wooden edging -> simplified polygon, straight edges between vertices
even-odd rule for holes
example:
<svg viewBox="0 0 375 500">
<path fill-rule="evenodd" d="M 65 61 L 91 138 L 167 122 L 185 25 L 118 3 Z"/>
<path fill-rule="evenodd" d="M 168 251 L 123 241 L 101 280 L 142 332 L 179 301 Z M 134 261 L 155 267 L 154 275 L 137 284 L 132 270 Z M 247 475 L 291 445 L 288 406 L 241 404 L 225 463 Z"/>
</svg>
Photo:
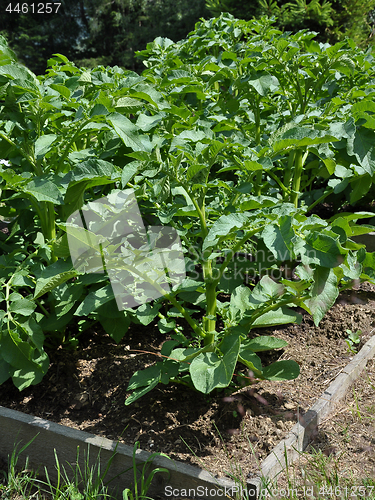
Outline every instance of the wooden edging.
<svg viewBox="0 0 375 500">
<path fill-rule="evenodd" d="M 106 476 L 111 492 L 117 493 L 117 498 L 122 498 L 122 491 L 133 484 L 133 448 L 123 444 L 79 430 L 71 428 L 0 406 L 0 457 L 6 460 L 10 457 L 16 445 L 21 446 L 31 442 L 19 458 L 21 465 L 27 456 L 30 468 L 40 471 L 47 467 L 50 478 L 54 480 L 57 476 L 55 457 L 55 449 L 60 463 L 70 477 L 74 477 L 74 471 L 77 460 L 77 447 L 79 447 L 78 463 L 83 471 L 85 458 L 90 467 L 99 463 L 103 473 L 112 456 L 112 462 Z M 290 465 L 306 447 L 323 419 L 333 410 L 338 401 L 342 399 L 350 386 L 364 368 L 368 360 L 375 356 L 375 336 L 373 336 L 347 366 L 343 370 L 315 404 L 299 419 L 285 440 L 279 443 L 267 458 L 261 464 L 261 475 L 247 482 L 247 495 L 250 500 L 254 500 L 259 497 L 266 486 L 265 482 L 273 480 L 285 467 L 285 455 Z M 155 457 L 149 470 L 162 467 L 168 469 L 169 473 L 157 473 L 148 492 L 148 497 L 159 496 L 167 499 L 182 496 L 213 500 L 224 498 L 245 497 L 237 483 L 225 478 L 216 478 L 204 470 L 163 457 Z M 151 459 L 151 453 L 137 449 L 135 456 L 137 464 L 141 465 Z"/>
<path fill-rule="evenodd" d="M 297 459 L 300 453 L 304 451 L 311 440 L 316 434 L 319 425 L 334 409 L 337 404 L 345 395 L 352 384 L 358 377 L 370 359 L 375 356 L 375 334 L 367 342 L 360 351 L 335 379 L 311 408 L 304 415 L 299 417 L 299 422 L 295 424 L 287 437 L 276 446 L 268 456 L 263 461 L 261 465 L 261 476 L 252 480 L 250 487 L 257 490 L 257 497 L 259 497 L 262 490 L 266 491 L 267 482 L 274 480 L 283 470 Z"/>
<path fill-rule="evenodd" d="M 84 471 L 84 464 L 88 463 L 90 467 L 100 464 L 100 471 L 104 472 L 109 461 L 113 458 L 104 482 L 110 481 L 108 485 L 110 492 L 120 499 L 124 489 L 131 487 L 134 481 L 133 464 L 133 448 L 129 446 L 98 436 L 0 406 L 0 457 L 6 460 L 10 457 L 16 444 L 19 450 L 24 445 L 32 441 L 20 457 L 19 464 L 23 465 L 28 456 L 28 468 L 42 472 L 45 466 L 52 481 L 57 480 L 57 472 L 55 456 L 55 449 L 60 464 L 70 478 L 74 478 L 74 472 L 77 462 L 77 447 L 79 447 L 79 454 L 78 461 L 80 468 Z M 224 478 L 219 479 L 204 470 L 163 457 L 157 456 L 153 460 L 148 469 L 148 473 L 153 469 L 162 467 L 168 469 L 169 473 L 156 473 L 147 495 L 154 496 L 172 497 L 174 492 L 190 489 L 200 492 L 200 497 L 209 499 L 224 495 L 223 491 L 236 491 L 236 484 L 231 480 Z M 135 454 L 135 458 L 140 470 L 145 463 L 151 459 L 152 455 L 148 452 L 138 449 Z"/>
</svg>

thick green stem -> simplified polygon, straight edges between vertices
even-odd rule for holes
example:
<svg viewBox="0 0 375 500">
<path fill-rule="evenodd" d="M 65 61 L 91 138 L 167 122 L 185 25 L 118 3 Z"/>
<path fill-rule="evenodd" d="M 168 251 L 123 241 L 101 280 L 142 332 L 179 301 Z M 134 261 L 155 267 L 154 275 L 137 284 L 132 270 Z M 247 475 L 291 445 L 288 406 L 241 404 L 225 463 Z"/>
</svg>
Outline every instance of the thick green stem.
<svg viewBox="0 0 375 500">
<path fill-rule="evenodd" d="M 256 174 L 255 187 L 255 192 L 256 196 L 261 196 L 261 192 L 262 174 L 262 170 L 258 170 Z"/>
<path fill-rule="evenodd" d="M 284 197 L 289 195 L 290 193 L 290 189 L 284 185 L 278 177 L 270 170 L 266 173 L 277 183 L 284 193 Z"/>
<path fill-rule="evenodd" d="M 165 294 L 165 292 L 164 291 L 164 296 L 170 301 L 183 316 L 188 323 L 192 328 L 195 333 L 202 338 L 205 337 L 204 332 L 198 327 L 196 323 L 191 317 L 185 310 L 181 304 L 171 296 L 169 294 Z M 154 282 L 152 284 L 155 286 Z"/>
<path fill-rule="evenodd" d="M 204 342 L 205 345 L 209 345 L 215 341 L 216 319 L 216 310 L 217 306 L 216 297 L 216 281 L 213 280 L 212 271 L 212 260 L 208 260 L 203 263 L 203 268 L 204 280 L 206 284 L 206 316 L 204 320 L 204 329 L 206 336 Z"/>
<path fill-rule="evenodd" d="M 300 186 L 303 168 L 303 152 L 301 149 L 297 149 L 295 155 L 295 166 L 293 180 L 291 198 L 291 202 L 295 205 L 296 209 L 298 206 L 298 202 Z"/>
<path fill-rule="evenodd" d="M 291 150 L 293 151 L 290 151 L 288 159 L 288 164 L 287 168 L 285 172 L 284 179 L 284 186 L 289 189 L 292 177 L 292 170 L 295 158 L 295 150 Z"/>
<path fill-rule="evenodd" d="M 212 260 L 209 258 L 213 250 L 208 250 L 203 256 L 203 265 L 202 263 L 204 280 L 206 287 L 206 316 L 204 320 L 203 327 L 205 334 L 205 345 L 209 345 L 215 341 L 216 319 L 216 309 L 217 305 L 216 298 L 216 290 L 217 282 L 213 279 L 212 270 Z M 208 230 L 205 217 L 204 198 L 200 207 L 197 200 L 191 195 L 190 195 L 199 217 L 202 233 L 202 239 L 204 240 L 208 234 Z"/>
</svg>

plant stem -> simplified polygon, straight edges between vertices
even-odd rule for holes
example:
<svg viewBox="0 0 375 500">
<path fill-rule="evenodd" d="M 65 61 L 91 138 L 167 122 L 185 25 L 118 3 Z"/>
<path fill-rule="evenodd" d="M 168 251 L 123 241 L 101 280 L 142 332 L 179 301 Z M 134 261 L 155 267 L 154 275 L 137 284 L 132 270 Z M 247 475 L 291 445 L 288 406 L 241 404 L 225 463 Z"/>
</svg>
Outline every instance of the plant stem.
<svg viewBox="0 0 375 500">
<path fill-rule="evenodd" d="M 284 186 L 289 189 L 292 176 L 292 168 L 294 163 L 295 157 L 295 150 L 291 150 L 293 151 L 290 151 L 288 159 L 288 164 L 287 168 L 285 172 L 284 179 Z"/>
<path fill-rule="evenodd" d="M 78 128 L 73 136 L 66 146 L 64 151 L 60 158 L 59 162 L 56 169 L 56 173 L 62 172 L 62 168 L 65 160 L 69 153 L 71 147 L 75 142 L 84 126 L 85 126 L 91 121 L 88 119 L 81 124 L 81 127 Z"/>
<path fill-rule="evenodd" d="M 42 173 L 40 166 L 38 166 L 32 157 L 28 154 L 21 148 L 16 145 L 13 141 L 0 131 L 0 138 L 4 139 L 7 142 L 11 145 L 18 151 L 19 151 L 24 158 L 27 159 L 32 166 L 34 170 L 37 175 L 41 175 Z"/>
<path fill-rule="evenodd" d="M 291 198 L 291 202 L 298 208 L 298 202 L 300 186 L 303 168 L 303 152 L 301 149 L 297 149 L 295 153 L 295 169 L 293 179 Z"/>
<path fill-rule="evenodd" d="M 216 310 L 217 306 L 216 299 L 216 288 L 217 284 L 216 280 L 213 280 L 212 269 L 212 260 L 209 258 L 213 250 L 211 249 L 203 254 L 203 265 L 202 263 L 204 280 L 206 287 L 206 313 L 207 317 L 204 319 L 203 328 L 205 335 L 205 345 L 209 345 L 215 341 L 216 319 Z M 190 196 L 197 211 L 199 216 L 202 233 L 202 239 L 204 240 L 208 234 L 208 230 L 205 218 L 204 198 L 200 207 L 197 200 L 190 193 Z"/>
<path fill-rule="evenodd" d="M 250 321 L 243 326 L 251 326 L 256 320 L 257 319 L 268 312 L 279 308 L 283 306 L 288 306 L 286 305 L 294 304 L 298 306 L 305 300 L 309 299 L 310 297 L 309 295 L 305 295 L 307 296 L 293 298 L 289 298 L 282 301 L 279 301 L 274 304 L 271 305 L 262 310 L 257 312 L 252 316 Z"/>
</svg>

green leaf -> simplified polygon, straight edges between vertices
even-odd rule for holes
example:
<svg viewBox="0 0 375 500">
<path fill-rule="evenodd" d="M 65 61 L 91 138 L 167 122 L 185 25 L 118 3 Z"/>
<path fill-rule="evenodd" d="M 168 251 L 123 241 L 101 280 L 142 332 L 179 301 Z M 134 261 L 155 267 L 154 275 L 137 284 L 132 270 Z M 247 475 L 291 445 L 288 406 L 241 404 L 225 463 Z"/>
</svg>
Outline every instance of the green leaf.
<svg viewBox="0 0 375 500">
<path fill-rule="evenodd" d="M 99 320 L 101 324 L 106 332 L 108 334 L 114 339 L 116 343 L 120 342 L 128 330 L 131 323 L 131 318 L 124 313 L 121 317 L 117 317 L 114 319 L 100 316 Z M 116 307 L 116 305 L 113 306 Z"/>
<path fill-rule="evenodd" d="M 16 300 L 10 304 L 9 309 L 10 312 L 22 315 L 23 316 L 30 316 L 36 308 L 36 304 L 33 302 L 27 299 L 19 299 L 21 300 Z"/>
<path fill-rule="evenodd" d="M 368 128 L 375 129 L 375 115 L 374 117 L 375 109 L 375 103 L 371 100 L 362 100 L 362 101 L 355 103 L 352 107 L 351 111 L 356 121 L 364 118 L 365 122 L 362 126 Z"/>
<path fill-rule="evenodd" d="M 26 185 L 23 189 L 25 193 L 29 194 L 39 202 L 44 202 L 42 201 L 50 202 L 57 205 L 62 205 L 64 202 L 63 197 L 58 188 L 54 183 L 48 180 L 44 179 L 40 177 L 36 177 Z"/>
<path fill-rule="evenodd" d="M 47 134 L 41 136 L 36 140 L 35 145 L 35 156 L 37 160 L 38 160 L 42 159 L 51 148 L 51 146 L 58 136 L 54 134 Z"/>
<path fill-rule="evenodd" d="M 257 378 L 263 379 L 263 375 L 262 372 L 263 370 L 260 358 L 255 353 L 251 348 L 247 346 L 246 342 L 242 342 L 241 345 L 239 355 L 239 361 L 252 371 Z"/>
<path fill-rule="evenodd" d="M 242 318 L 244 314 L 251 306 L 249 300 L 251 294 L 251 290 L 247 287 L 243 285 L 241 285 L 234 289 L 231 295 L 230 301 L 229 312 L 230 316 L 233 321 L 239 322 Z"/>
<path fill-rule="evenodd" d="M 252 324 L 253 326 L 262 327 L 274 326 L 279 325 L 292 323 L 296 323 L 300 324 L 302 319 L 302 315 L 294 311 L 286 306 L 283 306 L 272 311 L 269 311 L 257 318 L 255 320 Z"/>
<path fill-rule="evenodd" d="M 202 353 L 193 359 L 189 369 L 192 381 L 197 390 L 205 394 L 210 393 L 213 389 L 218 388 L 227 387 L 231 381 L 237 361 L 240 348 L 240 337 L 237 335 L 233 335 L 225 337 L 220 346 L 223 356 L 219 357 L 216 353 L 212 352 Z"/>
<path fill-rule="evenodd" d="M 63 272 L 57 272 L 57 274 L 44 278 L 43 276 L 37 280 L 34 295 L 34 299 L 37 299 L 46 293 L 52 290 L 63 283 L 72 278 L 78 275 L 75 269 L 71 269 Z"/>
<path fill-rule="evenodd" d="M 42 329 L 35 319 L 33 315 L 26 318 L 22 318 L 22 320 L 18 320 L 18 323 L 23 332 L 27 335 L 32 343 L 37 347 L 38 351 L 42 354 L 44 351 L 43 346 L 45 337 Z"/>
<path fill-rule="evenodd" d="M 348 253 L 340 246 L 337 235 L 335 238 L 328 234 L 322 232 L 312 231 L 306 236 L 306 240 L 299 248 L 301 255 L 302 264 L 317 264 L 320 266 L 327 268 L 332 268 L 336 267 L 342 263 L 344 259 L 343 254 Z"/>
<path fill-rule="evenodd" d="M 140 84 L 134 87 L 130 91 L 132 97 L 137 97 L 143 99 L 148 102 L 152 104 L 156 107 L 161 110 L 165 109 L 169 109 L 170 106 L 168 102 L 165 98 L 162 93 L 155 89 L 155 87 L 150 85 L 144 84 Z"/>
<path fill-rule="evenodd" d="M 266 96 L 268 92 L 272 91 L 278 88 L 279 84 L 278 79 L 274 76 L 266 72 L 253 72 L 249 77 L 244 79 L 247 83 L 255 89 L 260 96 Z"/>
<path fill-rule="evenodd" d="M 135 99 L 131 97 L 125 96 L 127 97 L 121 97 L 117 102 L 115 107 L 117 108 L 121 108 L 124 112 L 129 113 L 134 113 L 143 108 L 144 108 L 144 103 L 143 103 L 137 99 Z"/>
<path fill-rule="evenodd" d="M 139 306 L 136 311 L 136 316 L 140 323 L 146 326 L 150 324 L 157 315 L 162 305 L 163 304 L 157 303 L 154 305 L 149 304 L 151 303 L 147 303 Z"/>
<path fill-rule="evenodd" d="M 71 94 L 70 89 L 65 86 L 61 84 L 51 84 L 50 87 L 51 88 L 57 91 L 61 95 L 66 98 L 69 99 Z"/>
<path fill-rule="evenodd" d="M 107 120 L 113 127 L 115 131 L 127 147 L 131 148 L 134 151 L 142 151 L 151 152 L 152 148 L 152 144 L 147 136 L 142 136 L 139 134 L 139 130 L 128 118 L 116 112 L 107 116 Z"/>
<path fill-rule="evenodd" d="M 5 381 L 9 379 L 11 375 L 10 370 L 10 365 L 4 360 L 0 358 L 0 385 L 4 383 Z"/>
<path fill-rule="evenodd" d="M 131 378 L 128 385 L 127 389 L 128 391 L 133 390 L 146 386 L 150 386 L 152 383 L 154 387 L 160 380 L 161 372 L 161 363 L 159 362 L 143 370 L 136 371 Z"/>
<path fill-rule="evenodd" d="M 350 193 L 350 203 L 353 204 L 355 203 L 366 195 L 370 189 L 372 185 L 371 175 L 367 174 L 354 179 L 351 183 L 352 190 Z"/>
<path fill-rule="evenodd" d="M 210 229 L 208 234 L 204 241 L 202 250 L 203 251 L 212 246 L 215 246 L 217 242 L 221 237 L 226 236 L 234 229 L 240 229 L 248 222 L 248 218 L 245 214 L 237 213 L 221 216 L 213 225 Z"/>
<path fill-rule="evenodd" d="M 333 306 L 339 294 L 337 283 L 337 278 L 333 270 L 321 267 L 317 267 L 314 271 L 313 275 L 314 279 L 314 283 L 311 292 L 311 298 L 306 300 L 305 303 L 308 311 L 313 316 L 315 325 L 318 325 L 321 320 L 329 309 Z"/>
<path fill-rule="evenodd" d="M 113 300 L 114 296 L 112 288 L 110 284 L 106 286 L 88 294 L 87 296 L 77 309 L 74 315 L 79 316 L 86 316 L 97 309 L 102 305 L 111 300 Z"/>
<path fill-rule="evenodd" d="M 20 336 L 18 331 L 12 330 L 3 330 L 1 340 L 1 354 L 2 358 L 14 368 L 20 368 L 28 364 L 26 363 L 32 360 L 33 356 L 35 350 L 31 344 L 27 342 L 22 340 Z"/>
<path fill-rule="evenodd" d="M 112 163 L 102 160 L 94 158 L 90 158 L 80 163 L 64 177 L 63 182 L 69 182 L 69 186 L 73 185 L 79 182 L 90 180 L 91 181 L 97 180 L 98 182 L 92 185 L 101 184 L 105 180 L 112 179 L 113 175 L 116 171 L 116 170 Z"/>
<path fill-rule="evenodd" d="M 125 165 L 122 171 L 121 180 L 122 189 L 124 189 L 128 183 L 134 176 L 137 172 L 140 165 L 140 162 L 132 162 L 126 165 Z"/>
<path fill-rule="evenodd" d="M 169 197 L 170 193 L 170 184 L 168 176 L 165 176 L 161 179 L 157 180 L 155 184 L 153 186 L 154 195 L 158 198 L 158 201 L 163 202 Z"/>
<path fill-rule="evenodd" d="M 125 405 L 127 406 L 131 404 L 149 392 L 155 387 L 156 387 L 160 380 L 155 378 L 156 379 L 152 380 L 148 386 L 137 389 L 135 389 L 131 395 L 125 400 Z"/>
<path fill-rule="evenodd" d="M 283 216 L 278 219 L 277 223 L 268 224 L 263 231 L 262 237 L 266 246 L 273 254 L 276 260 L 282 262 L 294 259 L 293 244 L 293 240 L 296 236 L 292 227 L 292 218 L 289 216 Z"/>
<path fill-rule="evenodd" d="M 371 176 L 373 176 L 375 172 L 375 150 L 374 146 L 375 140 L 375 131 L 360 127 L 362 128 L 357 129 L 354 139 L 352 138 L 348 139 L 347 144 L 347 151 L 349 155 L 355 155 L 360 165 L 364 171 L 363 173 L 367 173 Z"/>
<path fill-rule="evenodd" d="M 20 82 L 25 82 L 30 81 L 37 85 L 38 81 L 35 75 L 29 70 L 26 67 L 19 64 L 10 64 L 6 65 L 0 65 L 0 75 L 8 76 L 13 79 L 20 80 Z"/>
<path fill-rule="evenodd" d="M 304 127 L 295 127 L 288 130 L 283 134 L 281 140 L 276 140 L 273 146 L 274 151 L 278 152 L 291 147 L 294 149 L 298 148 L 302 148 L 313 145 L 333 142 L 338 140 L 334 136 L 330 135 L 323 135 L 317 130 Z"/>
<path fill-rule="evenodd" d="M 259 336 L 255 338 L 248 340 L 243 340 L 241 344 L 241 353 L 243 348 L 249 349 L 254 352 L 259 352 L 276 349 L 282 348 L 288 345 L 288 342 L 278 338 L 271 336 Z"/>
<path fill-rule="evenodd" d="M 281 360 L 274 363 L 263 369 L 263 375 L 266 380 L 279 381 L 288 380 L 292 380 L 298 377 L 300 373 L 300 369 L 299 364 L 292 360 Z"/>
<path fill-rule="evenodd" d="M 142 113 L 138 117 L 136 124 L 136 126 L 144 132 L 148 132 L 149 131 L 155 127 L 161 122 L 165 115 L 165 113 L 160 113 L 153 115 L 149 116 Z"/>
<path fill-rule="evenodd" d="M 14 385 L 21 391 L 30 386 L 31 385 L 35 385 L 39 383 L 47 372 L 49 365 L 49 357 L 44 351 L 39 357 L 25 363 L 23 367 L 19 368 L 11 368 L 11 374 Z"/>
</svg>

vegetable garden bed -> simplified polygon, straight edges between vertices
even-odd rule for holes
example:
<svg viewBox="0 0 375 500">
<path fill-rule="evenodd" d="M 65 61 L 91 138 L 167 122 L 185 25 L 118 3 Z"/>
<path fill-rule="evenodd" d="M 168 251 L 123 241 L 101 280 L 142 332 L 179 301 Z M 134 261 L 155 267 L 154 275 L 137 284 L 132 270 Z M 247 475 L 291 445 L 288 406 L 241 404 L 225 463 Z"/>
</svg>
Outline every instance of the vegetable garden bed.
<svg viewBox="0 0 375 500">
<path fill-rule="evenodd" d="M 12 453 L 15 442 L 24 444 L 37 436 L 24 453 L 30 458 L 29 466 L 39 469 L 46 466 L 52 479 L 55 477 L 54 449 L 58 452 L 59 462 L 73 464 L 76 460 L 77 447 L 79 447 L 81 460 L 89 455 L 91 466 L 99 459 L 103 471 L 115 450 L 117 456 L 112 462 L 106 480 L 112 480 L 111 491 L 126 489 L 132 481 L 132 448 L 115 442 L 45 420 L 12 410 L 0 407 L 0 423 L 2 431 L 0 442 L 0 458 L 4 459 Z M 375 354 L 375 336 L 372 336 L 354 358 L 340 373 L 306 414 L 300 413 L 299 419 L 286 438 L 277 445 L 261 464 L 261 477 L 272 481 L 285 467 L 285 460 L 290 465 L 316 436 L 322 419 L 327 419 L 353 383 L 361 374 L 367 363 Z M 171 492 L 198 491 L 201 498 L 215 498 L 219 496 L 218 489 L 222 488 L 234 496 L 240 485 L 232 480 L 218 477 L 191 466 L 158 457 L 153 461 L 153 468 L 160 467 L 168 468 L 170 476 L 160 472 L 153 481 L 149 494 L 159 497 L 171 496 Z M 258 475 L 242 470 L 242 478 L 247 477 L 246 486 L 249 492 L 257 491 L 257 496 L 250 494 L 249 499 L 254 500 L 259 497 L 259 491 L 265 488 L 265 484 Z M 137 463 L 141 464 L 149 459 L 151 454 L 138 450 L 136 454 Z M 237 478 L 241 477 L 237 468 Z"/>
<path fill-rule="evenodd" d="M 37 77 L 20 64 L 2 37 L 0 45 L 0 215 L 11 223 L 0 230 L 0 392 L 4 404 L 67 425 L 133 443 L 139 440 L 143 449 L 160 450 L 180 460 L 197 461 L 221 476 L 235 464 L 248 474 L 257 473 L 257 467 L 344 368 L 360 340 L 371 334 L 374 311 L 375 252 L 357 239 L 374 232 L 373 200 L 375 163 L 374 76 L 373 54 L 359 50 L 350 39 L 331 46 L 317 42 L 313 33 L 301 31 L 293 35 L 279 32 L 268 18 L 246 22 L 225 15 L 198 23 L 194 32 L 181 42 L 158 38 L 139 54 L 147 68 L 141 76 L 121 68 L 78 68 L 59 53 L 49 60 L 46 74 Z M 328 216 L 322 209 L 322 203 L 332 208 Z M 22 392 L 15 397 L 13 384 Z"/>
<path fill-rule="evenodd" d="M 53 361 L 49 375 L 38 385 L 16 394 L 10 382 L 0 387 L 0 399 L 2 405 L 71 427 L 124 443 L 131 448 L 138 439 L 142 449 L 150 452 L 161 451 L 177 461 L 205 468 L 218 478 L 225 478 L 226 474 L 242 471 L 242 478 L 250 482 L 262 472 L 259 466 L 270 461 L 267 457 L 296 424 L 298 418 L 302 418 L 335 379 L 344 372 L 353 355 L 348 350 L 346 329 L 362 329 L 361 346 L 371 337 L 375 318 L 375 291 L 373 286 L 364 284 L 360 290 L 342 293 L 335 305 L 318 327 L 314 326 L 309 316 L 305 315 L 302 324 L 269 329 L 268 333 L 284 338 L 290 343 L 281 357 L 292 357 L 300 363 L 302 377 L 292 381 L 280 383 L 264 382 L 255 386 L 253 395 L 243 392 L 226 399 L 221 395 L 206 398 L 189 390 L 183 391 L 172 386 L 152 392 L 132 405 L 124 407 L 127 381 L 137 365 L 153 361 L 154 357 L 137 350 L 157 351 L 157 336 L 155 328 L 142 332 L 143 344 L 139 347 L 140 330 L 130 330 L 128 338 L 119 345 L 92 334 L 88 335 L 86 348 L 76 352 L 60 351 Z M 353 454 L 344 460 L 342 470 L 353 468 Z M 312 434 L 313 440 L 322 439 L 317 428 Z M 330 438 L 326 436 L 323 449 L 330 449 Z M 368 465 L 361 470 L 369 473 Z M 362 443 L 367 439 L 364 431 Z"/>
</svg>

